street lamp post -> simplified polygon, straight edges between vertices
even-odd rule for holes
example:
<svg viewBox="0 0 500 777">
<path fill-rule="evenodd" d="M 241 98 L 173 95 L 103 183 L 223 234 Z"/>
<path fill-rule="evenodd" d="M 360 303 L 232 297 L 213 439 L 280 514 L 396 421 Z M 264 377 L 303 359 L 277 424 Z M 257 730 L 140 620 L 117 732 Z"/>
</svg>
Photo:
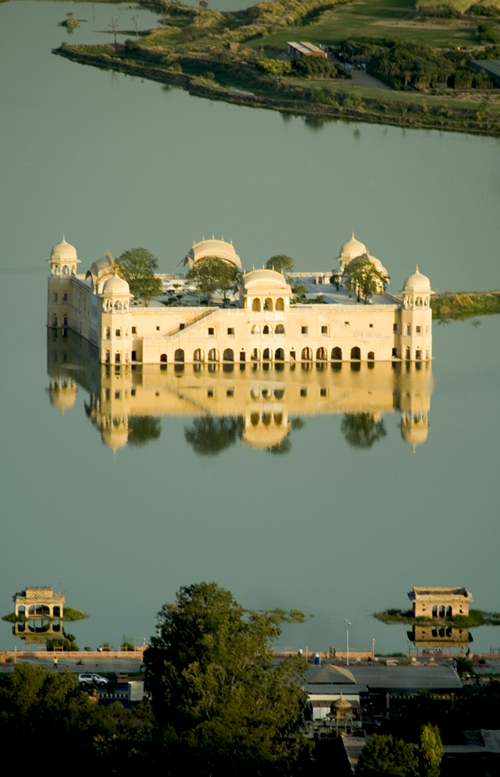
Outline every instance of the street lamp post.
<svg viewBox="0 0 500 777">
<path fill-rule="evenodd" d="M 347 627 L 347 651 L 346 655 L 347 657 L 347 661 L 346 665 L 349 666 L 349 627 L 353 624 L 346 619 L 344 619 Z"/>
</svg>

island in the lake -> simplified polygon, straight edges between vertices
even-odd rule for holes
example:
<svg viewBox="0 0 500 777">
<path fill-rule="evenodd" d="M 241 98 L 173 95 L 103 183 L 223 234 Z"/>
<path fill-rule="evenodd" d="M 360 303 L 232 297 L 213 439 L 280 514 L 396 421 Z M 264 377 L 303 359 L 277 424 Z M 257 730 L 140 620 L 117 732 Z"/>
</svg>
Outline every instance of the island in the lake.
<svg viewBox="0 0 500 777">
<path fill-rule="evenodd" d="M 231 12 L 210 9 L 204 0 L 196 7 L 160 0 L 142 0 L 141 4 L 161 15 L 156 28 L 120 34 L 132 36 L 122 42 L 116 42 L 120 31 L 113 27 L 114 43 L 98 45 L 70 45 L 64 42 L 54 53 L 85 64 L 134 75 L 182 88 L 204 98 L 281 111 L 283 115 L 303 114 L 312 125 L 333 118 L 417 128 L 431 128 L 497 136 L 500 132 L 500 4 L 403 0 L 388 7 L 368 0 L 307 0 L 266 0 L 244 10 Z"/>
</svg>

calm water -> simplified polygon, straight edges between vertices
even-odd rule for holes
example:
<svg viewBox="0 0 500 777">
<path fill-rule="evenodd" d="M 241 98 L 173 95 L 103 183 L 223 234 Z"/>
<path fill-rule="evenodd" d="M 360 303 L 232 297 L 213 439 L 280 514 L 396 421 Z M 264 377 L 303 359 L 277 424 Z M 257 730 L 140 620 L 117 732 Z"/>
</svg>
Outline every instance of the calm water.
<svg viewBox="0 0 500 777">
<path fill-rule="evenodd" d="M 218 396 L 234 383 L 236 405 L 221 401 L 216 414 L 235 419 L 233 442 L 214 456 L 200 455 L 187 439 L 196 428 L 195 387 L 206 389 L 208 376 L 157 374 L 161 412 L 155 412 L 157 437 L 144 446 L 127 444 L 113 452 L 103 440 L 92 413 L 92 399 L 116 387 L 96 369 L 89 371 L 85 349 L 47 342 L 45 320 L 47 257 L 63 233 L 77 248 L 84 269 L 108 249 L 115 254 L 142 244 L 158 256 L 162 271 L 172 271 L 195 239 L 214 234 L 232 239 L 247 269 L 278 252 L 295 256 L 298 269 L 332 269 L 339 246 L 354 231 L 389 270 L 394 291 L 417 262 L 438 289 L 498 288 L 499 142 L 493 139 L 332 122 L 313 130 L 300 118 L 285 120 L 278 114 L 207 102 L 155 84 L 76 65 L 49 53 L 68 35 L 57 25 L 69 9 L 86 21 L 70 40 L 100 43 L 113 14 L 131 30 L 134 10 L 86 4 L 14 2 L 0 5 L 1 95 L 2 172 L 1 292 L 3 325 L 1 398 L 3 411 L 0 596 L 4 613 L 12 610 L 10 595 L 27 585 L 50 585 L 66 594 L 67 603 L 90 612 L 91 618 L 71 628 L 81 645 L 117 644 L 125 633 L 139 642 L 152 635 L 155 613 L 183 585 L 206 579 L 227 587 L 246 607 L 298 607 L 315 615 L 305 626 L 287 627 L 280 645 L 323 649 L 345 644 L 344 617 L 352 622 L 350 645 L 404 651 L 407 630 L 385 627 L 368 617 L 376 608 L 406 606 L 406 592 L 414 585 L 467 585 L 480 609 L 499 609 L 498 584 L 499 316 L 435 327 L 433 376 L 426 388 L 431 429 L 415 451 L 402 437 L 400 410 L 388 400 L 403 380 L 376 365 L 371 389 L 367 373 L 314 373 L 301 377 L 310 393 L 327 387 L 329 407 L 297 407 L 297 377 L 289 374 L 212 375 Z M 262 390 L 286 390 L 280 406 L 294 427 L 287 438 L 290 450 L 277 456 L 247 441 L 240 422 L 252 398 L 267 413 Z M 358 410 L 374 413 L 387 432 L 367 450 L 354 447 L 346 440 L 344 417 L 351 408 L 340 392 L 362 392 Z M 48 391 L 51 377 L 66 374 L 78 389 L 72 406 L 62 414 Z M 474 630 L 476 649 L 500 645 L 497 629 Z M 9 625 L 0 623 L 0 648 L 14 647 Z M 141 11 L 141 24 L 150 25 L 156 17 Z"/>
</svg>

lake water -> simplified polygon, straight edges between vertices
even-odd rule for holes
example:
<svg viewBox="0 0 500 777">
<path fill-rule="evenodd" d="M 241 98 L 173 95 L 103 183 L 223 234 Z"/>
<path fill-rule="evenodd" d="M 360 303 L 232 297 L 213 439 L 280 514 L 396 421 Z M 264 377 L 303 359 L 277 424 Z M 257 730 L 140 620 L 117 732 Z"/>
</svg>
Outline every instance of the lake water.
<svg viewBox="0 0 500 777">
<path fill-rule="evenodd" d="M 209 102 L 153 83 L 77 65 L 50 53 L 63 40 L 101 43 L 113 15 L 130 30 L 135 9 L 89 4 L 11 2 L 0 5 L 2 221 L 0 267 L 3 330 L 1 397 L 3 410 L 0 596 L 4 613 L 12 610 L 11 595 L 28 585 L 48 585 L 65 593 L 67 602 L 90 613 L 91 618 L 71 627 L 81 645 L 118 644 L 125 633 L 139 642 L 153 634 L 155 614 L 183 584 L 215 579 L 248 608 L 295 607 L 315 615 L 305 625 L 285 627 L 280 645 L 317 649 L 345 645 L 344 618 L 351 620 L 350 645 L 382 651 L 407 649 L 406 629 L 377 624 L 369 614 L 385 607 L 406 607 L 412 585 L 465 585 L 472 591 L 477 608 L 500 610 L 498 597 L 499 323 L 499 316 L 434 326 L 434 364 L 425 386 L 416 387 L 430 402 L 428 438 L 414 450 L 402 437 L 399 405 L 403 378 L 379 366 L 356 375 L 345 369 L 301 376 L 311 393 L 327 387 L 330 406 L 300 409 L 296 375 L 288 372 L 210 376 L 219 395 L 234 384 L 235 407 L 227 397 L 215 414 L 241 419 L 251 390 L 263 407 L 270 397 L 261 391 L 286 391 L 280 410 L 290 414 L 289 452 L 275 455 L 246 438 L 236 420 L 233 443 L 215 455 L 201 455 L 186 438 L 196 429 L 195 388 L 210 377 L 169 372 L 140 376 L 143 387 L 157 381 L 161 411 L 154 414 L 160 435 L 144 446 L 128 444 L 112 452 L 92 418 L 92 399 L 115 386 L 99 369 L 89 370 L 82 345 L 47 341 L 45 322 L 47 260 L 62 234 L 77 248 L 84 270 L 108 249 L 115 255 L 141 244 L 158 256 L 162 272 L 173 271 L 194 241 L 212 234 L 232 238 L 247 270 L 279 252 L 295 256 L 297 270 L 333 269 L 340 244 L 353 232 L 389 270 L 395 292 L 417 263 L 436 289 L 498 289 L 499 140 L 339 122 L 312 128 L 301 118 L 282 119 L 281 114 Z M 369 448 L 352 447 L 346 439 L 345 418 L 351 406 L 341 398 L 363 393 L 362 407 L 383 421 L 385 434 Z M 78 390 L 63 414 L 48 389 L 55 375 L 68 375 Z M 500 645 L 498 629 L 474 630 L 474 648 L 483 650 Z M 71 37 L 57 25 L 70 10 L 86 21 Z M 10 625 L 0 623 L 0 649 L 15 647 Z M 155 23 L 155 17 L 140 10 L 140 26 Z M 390 392 L 400 398 L 390 407 Z"/>
</svg>

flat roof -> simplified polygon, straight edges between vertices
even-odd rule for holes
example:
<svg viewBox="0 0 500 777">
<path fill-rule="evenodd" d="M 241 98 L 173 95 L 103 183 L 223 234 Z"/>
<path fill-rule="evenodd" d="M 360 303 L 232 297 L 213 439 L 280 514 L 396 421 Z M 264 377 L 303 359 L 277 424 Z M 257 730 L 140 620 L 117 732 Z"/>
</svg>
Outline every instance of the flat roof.
<svg viewBox="0 0 500 777">
<path fill-rule="evenodd" d="M 309 42 L 299 41 L 300 42 L 294 41 L 290 42 L 286 42 L 288 46 L 292 46 L 302 53 L 304 54 L 315 53 L 319 53 L 323 54 L 325 53 L 322 49 L 315 45 Z"/>
<path fill-rule="evenodd" d="M 489 72 L 499 77 L 500 77 L 500 60 L 489 60 L 470 60 L 475 64 L 479 66 L 487 72 Z"/>
</svg>

